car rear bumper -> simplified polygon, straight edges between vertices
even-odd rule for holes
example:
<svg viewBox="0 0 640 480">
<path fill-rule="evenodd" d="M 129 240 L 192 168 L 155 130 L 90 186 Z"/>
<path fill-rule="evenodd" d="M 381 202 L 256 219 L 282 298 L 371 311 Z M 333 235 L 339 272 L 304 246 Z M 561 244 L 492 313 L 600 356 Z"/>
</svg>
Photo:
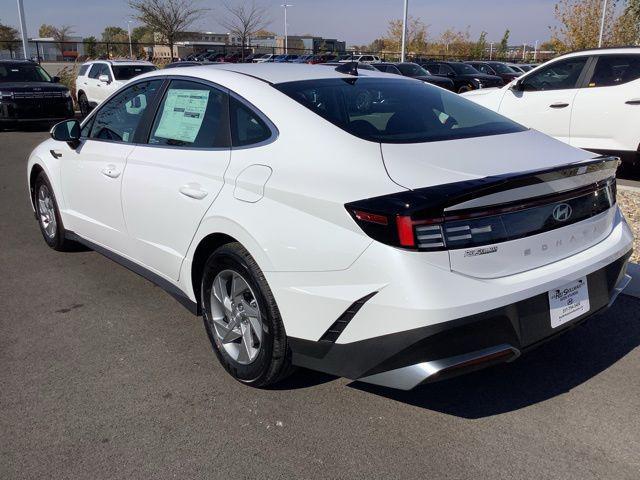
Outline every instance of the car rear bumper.
<svg viewBox="0 0 640 480">
<path fill-rule="evenodd" d="M 360 381 L 406 390 L 421 384 L 448 378 L 499 363 L 511 361 L 518 357 L 521 352 L 531 349 L 581 323 L 610 306 L 630 280 L 626 268 L 631 250 L 621 257 L 588 275 L 590 311 L 558 328 L 551 328 L 548 296 L 546 292 L 497 308 L 449 321 L 349 343 L 334 343 L 327 341 L 312 341 L 295 338 L 289 338 L 294 364 Z"/>
</svg>

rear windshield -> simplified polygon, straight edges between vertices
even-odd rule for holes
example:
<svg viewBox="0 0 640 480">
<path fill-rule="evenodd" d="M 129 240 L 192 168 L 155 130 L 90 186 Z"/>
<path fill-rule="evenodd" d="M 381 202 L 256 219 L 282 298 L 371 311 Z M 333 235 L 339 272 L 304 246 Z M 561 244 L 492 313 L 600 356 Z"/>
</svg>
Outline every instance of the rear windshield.
<svg viewBox="0 0 640 480">
<path fill-rule="evenodd" d="M 26 64 L 0 64 L 0 82 L 51 82 L 52 80 L 46 71 L 38 65 Z"/>
<path fill-rule="evenodd" d="M 292 82 L 274 85 L 279 90 L 325 119 L 351 134 L 366 140 L 383 143 L 418 143 L 484 136 L 525 131 L 524 127 L 498 114 L 459 96 L 417 80 L 385 78 L 354 78 L 350 79 L 329 79 Z"/>
<path fill-rule="evenodd" d="M 118 66 L 116 65 L 112 65 L 113 72 L 116 80 L 128 80 L 144 73 L 150 72 L 156 70 L 156 67 L 152 65 L 122 65 Z"/>
</svg>

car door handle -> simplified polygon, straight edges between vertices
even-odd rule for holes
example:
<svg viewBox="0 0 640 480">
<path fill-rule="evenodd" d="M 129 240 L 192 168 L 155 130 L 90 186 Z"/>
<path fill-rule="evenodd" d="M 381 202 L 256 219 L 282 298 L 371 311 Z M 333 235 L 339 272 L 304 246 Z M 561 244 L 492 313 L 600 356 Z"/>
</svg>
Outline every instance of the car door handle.
<svg viewBox="0 0 640 480">
<path fill-rule="evenodd" d="M 569 106 L 569 103 L 557 102 L 550 105 L 550 108 L 559 109 Z"/>
<path fill-rule="evenodd" d="M 63 156 L 63 154 L 56 151 L 52 149 L 51 148 L 50 153 L 55 159 L 57 159 Z"/>
<path fill-rule="evenodd" d="M 117 168 L 115 165 L 107 165 L 101 172 L 102 172 L 102 174 L 106 176 L 114 179 L 119 177 L 121 173 Z"/>
<path fill-rule="evenodd" d="M 626 104 L 631 105 L 640 105 L 640 98 L 635 98 L 630 100 L 629 100 L 625 102 Z"/>
<path fill-rule="evenodd" d="M 181 186 L 179 190 L 181 194 L 194 199 L 200 200 L 204 198 L 208 195 L 207 191 L 201 188 L 200 184 L 190 183 L 185 185 Z"/>
</svg>

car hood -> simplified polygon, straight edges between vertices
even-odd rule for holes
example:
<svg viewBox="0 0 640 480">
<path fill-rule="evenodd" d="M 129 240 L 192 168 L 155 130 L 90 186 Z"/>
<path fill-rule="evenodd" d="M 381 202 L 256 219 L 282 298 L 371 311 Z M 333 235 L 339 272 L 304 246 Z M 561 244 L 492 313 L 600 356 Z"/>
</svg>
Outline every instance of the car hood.
<svg viewBox="0 0 640 480">
<path fill-rule="evenodd" d="M 24 92 L 41 91 L 55 92 L 56 91 L 65 91 L 69 89 L 66 86 L 59 84 L 47 82 L 0 82 L 0 91 Z"/>
<path fill-rule="evenodd" d="M 421 76 L 413 77 L 413 78 L 427 82 L 445 84 L 451 84 L 454 82 L 450 79 L 445 77 L 441 77 L 433 75 L 423 75 L 425 76 Z"/>
<path fill-rule="evenodd" d="M 491 94 L 496 94 L 494 93 L 498 91 L 503 87 L 489 87 L 491 88 L 476 89 L 465 92 L 461 94 L 460 95 L 464 97 L 472 97 L 485 96 Z"/>
<path fill-rule="evenodd" d="M 415 189 L 456 182 L 512 173 L 540 170 L 582 161 L 598 156 L 570 146 L 534 130 L 528 130 L 522 132 L 489 136 L 414 144 L 381 144 L 384 163 L 390 178 L 399 185 L 409 189 Z"/>
</svg>

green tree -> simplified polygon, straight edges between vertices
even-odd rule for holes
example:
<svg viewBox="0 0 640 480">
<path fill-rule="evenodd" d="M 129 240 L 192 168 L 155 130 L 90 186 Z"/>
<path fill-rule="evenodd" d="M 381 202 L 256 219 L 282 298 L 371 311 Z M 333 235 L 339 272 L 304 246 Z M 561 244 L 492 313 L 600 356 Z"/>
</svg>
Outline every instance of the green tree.
<svg viewBox="0 0 640 480">
<path fill-rule="evenodd" d="M 98 58 L 97 40 L 95 36 L 90 36 L 83 39 L 85 55 L 89 58 Z"/>
<path fill-rule="evenodd" d="M 487 47 L 487 43 L 486 38 L 488 32 L 482 31 L 478 40 L 474 45 L 472 52 L 473 59 L 481 59 L 484 57 Z"/>
<path fill-rule="evenodd" d="M 53 25 L 43 24 L 39 27 L 39 34 L 38 32 L 39 37 L 44 38 L 52 38 L 56 29 Z"/>
<path fill-rule="evenodd" d="M 12 59 L 14 56 L 14 51 L 16 51 L 18 47 L 19 38 L 17 29 L 14 28 L 8 25 L 5 25 L 0 22 L 0 50 L 8 50 Z"/>
<path fill-rule="evenodd" d="M 498 47 L 498 57 L 501 58 L 505 59 L 507 55 L 509 43 L 510 31 L 509 29 L 505 30 L 505 31 L 501 40 Z"/>
</svg>

